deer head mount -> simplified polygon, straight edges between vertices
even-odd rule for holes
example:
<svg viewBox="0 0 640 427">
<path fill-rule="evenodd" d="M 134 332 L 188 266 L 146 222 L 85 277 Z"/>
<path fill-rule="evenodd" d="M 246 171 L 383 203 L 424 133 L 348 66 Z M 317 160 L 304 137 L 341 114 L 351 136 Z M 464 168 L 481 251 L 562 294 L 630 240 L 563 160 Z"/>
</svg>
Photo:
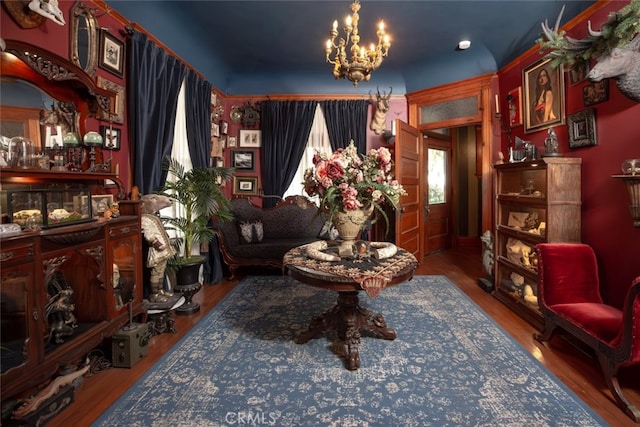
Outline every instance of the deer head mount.
<svg viewBox="0 0 640 427">
<path fill-rule="evenodd" d="M 389 93 L 383 92 L 381 95 L 379 88 L 377 88 L 376 99 L 375 103 L 376 105 L 375 112 L 370 124 L 370 128 L 376 135 L 380 135 L 384 133 L 386 125 L 386 115 L 390 108 L 389 101 L 392 91 L 391 86 Z M 372 92 L 369 92 L 370 97 Z"/>
<path fill-rule="evenodd" d="M 566 64 L 569 66 L 586 64 L 592 58 L 596 58 L 597 62 L 586 77 L 593 81 L 599 81 L 605 78 L 615 78 L 617 86 L 621 93 L 636 102 L 640 102 L 640 35 L 637 23 L 640 19 L 640 1 L 633 1 L 616 13 L 611 14 L 609 19 L 602 27 L 601 31 L 594 31 L 589 20 L 588 25 L 588 36 L 582 39 L 577 39 L 567 36 L 564 31 L 558 31 L 561 19 L 564 11 L 563 7 L 556 21 L 554 28 L 550 28 L 546 20 L 541 25 L 546 42 L 543 38 L 538 40 L 542 50 L 551 49 L 547 56 L 552 59 L 552 65 Z"/>
</svg>

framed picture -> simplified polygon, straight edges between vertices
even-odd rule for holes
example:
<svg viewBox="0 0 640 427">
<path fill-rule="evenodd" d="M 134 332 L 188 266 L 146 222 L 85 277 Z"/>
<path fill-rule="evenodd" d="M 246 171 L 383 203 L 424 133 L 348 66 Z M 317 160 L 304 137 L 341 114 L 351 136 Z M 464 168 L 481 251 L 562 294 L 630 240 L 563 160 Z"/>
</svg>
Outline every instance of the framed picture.
<svg viewBox="0 0 640 427">
<path fill-rule="evenodd" d="M 232 167 L 238 170 L 254 170 L 254 151 L 246 151 L 234 150 L 231 154 L 231 163 Z"/>
<path fill-rule="evenodd" d="M 220 125 L 212 121 L 211 127 L 212 131 L 212 136 L 216 137 L 220 137 Z"/>
<path fill-rule="evenodd" d="M 124 87 L 100 76 L 97 76 L 97 84 L 100 88 L 108 90 L 114 93 L 115 97 L 111 99 L 110 111 L 107 112 L 101 109 L 98 109 L 98 117 L 100 120 L 107 121 L 119 124 L 123 124 L 124 120 L 124 108 L 125 96 Z"/>
<path fill-rule="evenodd" d="M 228 122 L 223 120 L 221 121 L 220 122 L 220 133 L 223 135 L 227 135 L 228 131 Z"/>
<path fill-rule="evenodd" d="M 597 139 L 595 121 L 595 109 L 588 109 L 569 115 L 567 121 L 567 127 L 569 139 L 569 148 L 577 148 L 597 145 Z"/>
<path fill-rule="evenodd" d="M 609 79 L 604 79 L 597 82 L 593 82 L 583 87 L 583 103 L 585 107 L 586 107 L 609 100 Z"/>
<path fill-rule="evenodd" d="M 575 64 L 567 71 L 569 83 L 570 86 L 574 86 L 579 83 L 585 80 L 587 75 L 589 71 L 589 65 L 587 61 L 584 61 L 579 64 L 577 63 Z"/>
<path fill-rule="evenodd" d="M 108 126 L 100 125 L 100 133 L 103 138 L 103 144 L 102 148 L 108 150 L 119 150 L 121 145 L 121 129 Z"/>
<path fill-rule="evenodd" d="M 258 178 L 254 177 L 234 176 L 233 195 L 244 195 L 253 196 L 258 195 Z"/>
<path fill-rule="evenodd" d="M 101 216 L 113 203 L 113 195 L 109 194 L 109 195 L 91 195 L 92 212 L 93 216 Z"/>
<path fill-rule="evenodd" d="M 228 136 L 228 141 L 227 146 L 230 147 L 236 147 L 237 145 L 237 140 L 235 136 Z"/>
<path fill-rule="evenodd" d="M 565 123 L 565 105 L 564 83 L 562 65 L 554 69 L 550 66 L 551 59 L 543 59 L 523 69 L 523 83 L 524 89 L 523 110 L 524 130 L 526 134 Z"/>
<path fill-rule="evenodd" d="M 510 127 L 522 125 L 522 90 L 521 86 L 508 92 L 507 96 L 507 100 L 509 115 L 509 123 Z"/>
<path fill-rule="evenodd" d="M 239 144 L 240 147 L 249 148 L 257 148 L 261 147 L 261 130 L 240 130 L 239 139 L 240 139 Z"/>
<path fill-rule="evenodd" d="M 223 156 L 224 146 L 224 141 L 221 141 L 220 138 L 212 137 L 212 143 L 211 148 L 210 157 L 221 157 Z"/>
<path fill-rule="evenodd" d="M 125 44 L 107 31 L 103 29 L 100 33 L 100 45 L 99 64 L 100 68 L 104 69 L 119 77 L 123 77 L 124 62 L 125 58 L 124 54 Z"/>
</svg>

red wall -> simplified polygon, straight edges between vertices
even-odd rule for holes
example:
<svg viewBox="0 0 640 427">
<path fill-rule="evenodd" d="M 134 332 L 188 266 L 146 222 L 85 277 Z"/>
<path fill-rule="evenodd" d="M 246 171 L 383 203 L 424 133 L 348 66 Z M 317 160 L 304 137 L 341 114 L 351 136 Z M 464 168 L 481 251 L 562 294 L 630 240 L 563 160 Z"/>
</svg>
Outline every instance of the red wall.
<svg viewBox="0 0 640 427">
<path fill-rule="evenodd" d="M 609 100 L 589 107 L 584 107 L 582 95 L 586 81 L 570 87 L 565 77 L 566 111 L 567 115 L 589 108 L 595 108 L 597 146 L 569 149 L 567 125 L 555 127 L 559 140 L 559 152 L 565 156 L 582 158 L 582 241 L 592 246 L 598 257 L 603 287 L 603 298 L 612 304 L 621 306 L 632 279 L 640 274 L 640 228 L 634 227 L 629 210 L 630 201 L 626 186 L 622 180 L 611 178 L 616 174 L 621 174 L 621 163 L 627 158 L 640 158 L 640 103 L 632 101 L 618 91 L 612 78 L 609 83 Z M 505 107 L 507 93 L 523 83 L 522 70 L 542 57 L 536 49 L 498 72 L 500 105 Z M 567 30 L 568 35 L 578 38 L 584 37 L 587 32 L 587 20 L 591 20 L 594 29 L 599 29 L 601 24 L 607 20 L 609 12 L 618 10 L 628 2 L 607 2 L 595 5 L 600 8 L 590 13 L 573 27 Z M 523 125 L 513 128 L 511 136 L 514 140 L 516 136 L 534 143 L 540 153 L 544 153 L 544 140 L 547 136 L 546 129 L 525 135 Z M 508 152 L 508 139 L 505 133 L 495 151 Z M 555 22 L 555 17 L 548 17 L 549 22 Z"/>
<path fill-rule="evenodd" d="M 41 47 L 62 57 L 69 59 L 70 43 L 70 10 L 77 1 L 62 0 L 58 2 L 67 24 L 63 27 L 49 20 L 39 27 L 30 29 L 23 29 L 11 18 L 3 5 L 0 12 L 0 37 L 6 40 L 20 40 Z M 124 122 L 121 126 L 115 123 L 112 127 L 121 129 L 121 149 L 110 152 L 105 151 L 106 160 L 113 154 L 113 162 L 118 165 L 119 176 L 125 187 L 125 192 L 130 192 L 130 158 L 128 149 L 129 145 L 128 141 L 126 103 L 125 102 Z M 102 13 L 99 9 L 95 11 L 98 18 L 98 27 L 106 28 L 110 34 L 124 42 L 124 38 L 118 32 L 125 27 L 110 15 Z M 125 80 L 98 67 L 93 82 L 97 81 L 97 76 L 100 76 L 122 86 L 125 86 Z M 101 125 L 108 125 L 108 122 L 89 117 L 85 122 L 84 127 L 85 131 L 94 131 L 99 132 Z M 85 4 L 92 4 L 90 1 Z"/>
<path fill-rule="evenodd" d="M 572 150 L 568 148 L 566 126 L 556 126 L 560 144 L 560 152 L 566 156 L 581 157 L 583 161 L 582 176 L 582 240 L 594 247 L 600 262 L 601 271 L 604 282 L 603 297 L 612 304 L 621 305 L 632 279 L 640 274 L 640 228 L 633 227 L 628 207 L 630 202 L 625 185 L 619 180 L 613 179 L 610 175 L 619 174 L 622 161 L 628 158 L 640 158 L 640 104 L 627 99 L 616 89 L 614 81 L 610 81 L 609 101 L 592 106 L 596 109 L 597 146 Z M 35 29 L 21 29 L 8 15 L 3 5 L 0 15 L 0 36 L 5 39 L 18 39 L 43 47 L 65 58 L 69 58 L 69 26 L 60 26 L 50 21 Z M 541 56 L 535 48 L 498 72 L 500 105 L 506 107 L 506 96 L 509 91 L 522 85 L 522 69 L 537 61 Z M 580 38 L 586 34 L 587 20 L 591 21 L 596 30 L 607 18 L 609 13 L 622 7 L 627 2 L 598 2 L 584 18 L 568 30 L 569 35 Z M 130 187 L 129 141 L 126 123 L 126 110 L 122 128 L 121 150 L 113 152 L 113 161 L 119 165 L 119 174 L 128 192 Z M 586 82 L 571 87 L 566 84 L 566 115 L 585 109 L 582 103 L 582 89 Z M 124 26 L 111 14 L 103 14 L 98 10 L 98 24 L 123 41 L 119 32 Z M 524 135 L 523 126 L 513 128 L 512 137 L 518 136 L 537 145 L 539 152 L 544 152 L 545 130 Z M 405 100 L 401 98 L 391 98 L 391 110 L 387 116 L 387 124 L 397 117 L 407 122 L 407 109 Z M 240 105 L 248 100 L 236 98 L 224 100 L 225 104 L 224 119 L 229 122 L 229 135 L 238 136 L 240 126 L 231 122 L 228 116 L 232 105 Z M 368 129 L 367 138 L 367 147 L 379 147 L 384 140 Z M 99 68 L 96 74 L 124 86 L 125 80 Z M 506 134 L 501 136 L 493 151 L 506 153 L 508 141 Z M 69 22 L 69 12 L 75 1 L 62 0 L 58 4 Z M 98 130 L 105 122 L 90 118 L 86 121 L 86 130 Z M 243 174 L 261 176 L 259 148 L 255 160 L 257 170 Z M 229 165 L 229 148 L 225 152 L 225 164 Z M 100 7 L 102 2 L 86 2 Z M 555 22 L 555 17 L 547 17 L 550 22 Z M 231 195 L 231 184 L 226 192 Z M 252 102 L 259 100 L 253 97 Z"/>
</svg>

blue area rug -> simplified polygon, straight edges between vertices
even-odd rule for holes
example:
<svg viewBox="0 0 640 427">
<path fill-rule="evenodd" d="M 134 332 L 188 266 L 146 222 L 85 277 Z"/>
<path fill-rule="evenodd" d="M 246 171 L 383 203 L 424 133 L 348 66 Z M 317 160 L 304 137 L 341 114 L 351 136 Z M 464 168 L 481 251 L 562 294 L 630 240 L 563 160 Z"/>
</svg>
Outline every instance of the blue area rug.
<svg viewBox="0 0 640 427">
<path fill-rule="evenodd" d="M 301 284 L 288 277 L 247 277 L 169 352 L 95 422 L 94 426 L 214 426 L 237 425 L 315 426 L 592 426 L 607 424 L 483 312 L 463 293 L 444 276 L 417 276 L 410 282 L 384 290 L 373 300 L 361 292 L 361 305 L 376 313 L 383 312 L 388 326 L 396 330 L 398 338 L 392 342 L 363 336 L 360 347 L 361 367 L 355 371 L 347 371 L 330 338 L 321 337 L 304 344 L 295 344 L 295 337 L 308 326 L 310 319 L 334 307 L 336 294 Z"/>
</svg>

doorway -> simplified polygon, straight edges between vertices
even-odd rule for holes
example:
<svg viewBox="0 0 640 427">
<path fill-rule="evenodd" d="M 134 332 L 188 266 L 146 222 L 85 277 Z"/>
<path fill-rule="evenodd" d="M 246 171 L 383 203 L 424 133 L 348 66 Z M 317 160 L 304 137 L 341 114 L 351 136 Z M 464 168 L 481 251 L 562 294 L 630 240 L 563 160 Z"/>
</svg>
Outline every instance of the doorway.
<svg viewBox="0 0 640 427">
<path fill-rule="evenodd" d="M 451 132 L 447 128 L 444 133 L 430 132 L 424 136 L 425 146 L 423 163 L 424 167 L 422 174 L 424 180 L 423 187 L 426 191 L 423 197 L 424 245 L 424 254 L 426 255 L 452 247 L 453 229 L 453 193 L 452 170 L 453 154 Z"/>
<path fill-rule="evenodd" d="M 423 197 L 423 249 L 425 256 L 439 251 L 462 246 L 479 246 L 482 214 L 481 199 L 482 186 L 479 162 L 482 148 L 480 143 L 480 125 L 471 125 L 423 132 L 423 163 L 422 179 Z"/>
</svg>

